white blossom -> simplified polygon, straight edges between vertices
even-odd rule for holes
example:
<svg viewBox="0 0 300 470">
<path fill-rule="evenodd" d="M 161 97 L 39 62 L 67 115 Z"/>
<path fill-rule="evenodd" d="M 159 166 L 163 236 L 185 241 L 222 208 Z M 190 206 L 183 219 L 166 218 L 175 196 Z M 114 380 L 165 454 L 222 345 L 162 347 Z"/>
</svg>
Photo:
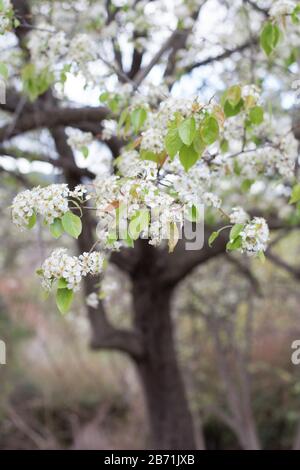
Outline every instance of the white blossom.
<svg viewBox="0 0 300 470">
<path fill-rule="evenodd" d="M 143 150 L 150 151 L 156 154 L 162 153 L 164 150 L 164 136 L 160 129 L 156 129 L 151 128 L 142 133 L 142 137 L 141 148 Z"/>
<path fill-rule="evenodd" d="M 97 56 L 97 48 L 95 43 L 89 35 L 81 33 L 74 36 L 70 43 L 69 50 L 69 55 L 71 60 L 75 62 L 79 65 L 85 66 L 86 62 L 89 62 L 95 60 Z"/>
<path fill-rule="evenodd" d="M 102 253 L 98 252 L 84 253 L 78 257 L 68 255 L 66 249 L 60 248 L 53 251 L 51 255 L 44 262 L 41 267 L 42 285 L 47 290 L 51 289 L 53 282 L 64 278 L 68 288 L 74 291 L 78 290 L 81 281 L 83 277 L 89 274 L 94 275 L 100 274 L 103 269 L 104 257 Z"/>
<path fill-rule="evenodd" d="M 270 16 L 275 18 L 291 14 L 296 6 L 296 2 L 288 0 L 279 0 L 274 3 L 273 4 L 269 11 Z"/>
<path fill-rule="evenodd" d="M 157 178 L 157 166 L 155 162 L 150 161 L 142 160 L 139 154 L 135 149 L 130 151 L 124 151 L 119 158 L 117 164 L 119 170 L 122 176 L 134 178 L 139 177 L 153 180 Z"/>
<path fill-rule="evenodd" d="M 265 251 L 267 247 L 267 243 L 269 239 L 269 229 L 267 224 L 264 218 L 259 217 L 255 217 L 252 221 L 245 225 L 244 229 L 240 233 L 242 240 L 241 252 L 245 252 L 249 255 L 254 255 L 260 252 Z"/>
<path fill-rule="evenodd" d="M 103 268 L 104 258 L 103 254 L 99 252 L 94 251 L 90 253 L 86 252 L 79 256 L 80 263 L 81 262 L 83 276 L 89 273 L 93 275 L 99 274 L 102 270 Z"/>
<path fill-rule="evenodd" d="M 69 136 L 67 140 L 68 143 L 73 150 L 79 150 L 79 151 L 91 144 L 93 140 L 93 136 L 92 133 L 88 132 L 83 132 L 78 129 L 72 129 L 72 131 Z"/>
<path fill-rule="evenodd" d="M 43 217 L 46 223 L 51 224 L 55 218 L 61 217 L 64 213 L 68 211 L 68 201 L 69 191 L 66 184 L 54 184 L 43 188 L 39 187 L 24 191 L 18 194 L 14 199 L 12 205 L 12 220 L 19 227 L 24 228 L 28 225 L 29 219 L 34 213 Z"/>
<path fill-rule="evenodd" d="M 247 213 L 243 208 L 239 207 L 234 207 L 231 212 L 230 215 L 230 222 L 234 224 L 244 224 L 249 218 L 248 214 Z"/>
</svg>

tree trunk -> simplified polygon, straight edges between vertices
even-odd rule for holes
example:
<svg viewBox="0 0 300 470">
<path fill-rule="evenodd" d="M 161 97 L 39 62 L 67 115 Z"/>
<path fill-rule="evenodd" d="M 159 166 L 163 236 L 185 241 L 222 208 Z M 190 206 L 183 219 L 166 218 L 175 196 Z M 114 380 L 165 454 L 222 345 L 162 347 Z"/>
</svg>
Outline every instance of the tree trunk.
<svg viewBox="0 0 300 470">
<path fill-rule="evenodd" d="M 192 450 L 196 448 L 195 436 L 193 426 L 192 417 L 188 407 L 184 386 L 177 360 L 174 343 L 170 310 L 170 301 L 171 293 L 170 289 L 158 287 L 156 282 L 146 277 L 144 279 L 140 277 L 133 280 L 133 297 L 136 329 L 142 334 L 145 350 L 145 354 L 142 360 L 137 362 L 137 367 L 145 393 L 150 429 L 150 447 L 154 449 L 179 450 L 186 449 Z"/>
</svg>

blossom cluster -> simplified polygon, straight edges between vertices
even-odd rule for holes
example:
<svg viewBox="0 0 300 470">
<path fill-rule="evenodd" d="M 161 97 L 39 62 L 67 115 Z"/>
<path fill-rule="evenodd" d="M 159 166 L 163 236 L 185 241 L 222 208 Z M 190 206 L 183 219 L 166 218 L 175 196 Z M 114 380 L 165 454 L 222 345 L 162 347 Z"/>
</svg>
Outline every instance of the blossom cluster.
<svg viewBox="0 0 300 470">
<path fill-rule="evenodd" d="M 158 170 L 157 165 L 155 162 L 144 160 L 141 159 L 139 153 L 135 150 L 130 150 L 122 152 L 116 163 L 119 171 L 122 176 L 132 178 L 139 177 L 141 178 L 155 180 L 157 177 Z"/>
<path fill-rule="evenodd" d="M 69 189 L 67 184 L 53 184 L 46 187 L 37 187 L 30 190 L 26 190 L 20 193 L 13 199 L 12 208 L 12 219 L 14 224 L 21 228 L 27 228 L 31 217 L 34 215 L 41 215 L 44 219 L 45 223 L 52 224 L 55 218 L 61 218 L 69 209 L 69 198 L 74 197 L 72 198 L 80 199 L 84 198 L 87 191 L 83 185 L 79 185 L 72 191 Z"/>
<path fill-rule="evenodd" d="M 251 255 L 255 255 L 266 250 L 269 237 L 269 229 L 267 224 L 264 218 L 260 217 L 256 217 L 245 225 L 244 229 L 240 232 L 240 236 L 242 240 L 241 251 L 246 253 L 251 256 Z"/>
<path fill-rule="evenodd" d="M 47 290 L 51 289 L 53 282 L 63 279 L 66 283 L 66 287 L 74 291 L 78 290 L 81 281 L 83 277 L 89 274 L 94 275 L 100 274 L 102 272 L 104 263 L 104 256 L 99 252 L 84 253 L 78 257 L 68 255 L 66 249 L 59 248 L 53 251 L 51 255 L 44 262 L 41 267 L 40 274 L 42 277 L 42 285 Z"/>
<path fill-rule="evenodd" d="M 93 136 L 92 133 L 88 132 L 83 132 L 78 129 L 72 129 L 72 131 L 69 136 L 67 140 L 67 142 L 73 150 L 81 151 L 83 148 L 87 147 L 91 144 L 93 140 Z"/>
<path fill-rule="evenodd" d="M 30 32 L 28 42 L 28 47 L 33 62 L 37 70 L 53 72 L 57 81 L 60 81 L 65 75 L 65 71 L 69 72 L 71 70 L 76 73 L 80 72 L 91 81 L 92 75 L 87 64 L 97 59 L 97 47 L 95 42 L 90 35 L 83 33 L 77 33 L 72 38 L 68 37 L 65 31 L 56 31 L 48 25 L 41 23 L 36 30 Z"/>
<path fill-rule="evenodd" d="M 269 11 L 270 16 L 274 18 L 276 18 L 291 14 L 297 5 L 296 2 L 288 0 L 279 0 L 275 2 L 274 2 L 271 7 Z"/>
</svg>

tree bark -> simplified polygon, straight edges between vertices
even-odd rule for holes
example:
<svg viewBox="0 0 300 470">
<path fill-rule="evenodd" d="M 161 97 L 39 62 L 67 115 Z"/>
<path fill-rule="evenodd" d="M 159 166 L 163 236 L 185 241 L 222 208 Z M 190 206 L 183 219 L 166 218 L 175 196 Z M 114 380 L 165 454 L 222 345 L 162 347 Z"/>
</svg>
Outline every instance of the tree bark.
<svg viewBox="0 0 300 470">
<path fill-rule="evenodd" d="M 149 419 L 150 433 L 150 447 L 154 449 L 176 450 L 189 449 L 196 449 L 196 442 L 191 413 L 188 407 L 187 399 L 176 355 L 170 309 L 171 289 L 159 287 L 153 278 L 140 276 L 133 280 L 133 297 L 135 320 L 135 326 L 143 338 L 145 352 L 142 360 L 137 361 L 137 367 L 144 391 Z"/>
</svg>

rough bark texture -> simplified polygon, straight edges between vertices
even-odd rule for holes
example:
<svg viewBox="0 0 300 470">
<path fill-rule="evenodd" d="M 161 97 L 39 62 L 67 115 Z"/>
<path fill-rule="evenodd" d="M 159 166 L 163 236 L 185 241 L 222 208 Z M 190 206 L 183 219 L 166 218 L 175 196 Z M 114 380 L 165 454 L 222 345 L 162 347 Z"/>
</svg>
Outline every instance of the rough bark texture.
<svg viewBox="0 0 300 470">
<path fill-rule="evenodd" d="M 133 275 L 133 296 L 135 323 L 136 330 L 140 333 L 144 347 L 144 355 L 141 361 L 137 361 L 137 367 L 145 394 L 150 428 L 150 446 L 155 449 L 195 449 L 196 445 L 192 417 L 188 405 L 184 386 L 177 359 L 174 343 L 170 304 L 172 289 L 159 284 L 159 274 L 157 268 L 158 251 L 148 246 L 144 250 L 140 266 Z"/>
<path fill-rule="evenodd" d="M 134 283 L 134 303 L 136 328 L 141 332 L 146 351 L 143 359 L 136 364 L 140 375 L 145 394 L 149 418 L 151 437 L 151 446 L 156 449 L 195 449 L 196 445 L 194 436 L 192 419 L 189 409 L 176 355 L 170 313 L 170 292 L 162 290 L 157 292 L 147 280 Z"/>
</svg>

